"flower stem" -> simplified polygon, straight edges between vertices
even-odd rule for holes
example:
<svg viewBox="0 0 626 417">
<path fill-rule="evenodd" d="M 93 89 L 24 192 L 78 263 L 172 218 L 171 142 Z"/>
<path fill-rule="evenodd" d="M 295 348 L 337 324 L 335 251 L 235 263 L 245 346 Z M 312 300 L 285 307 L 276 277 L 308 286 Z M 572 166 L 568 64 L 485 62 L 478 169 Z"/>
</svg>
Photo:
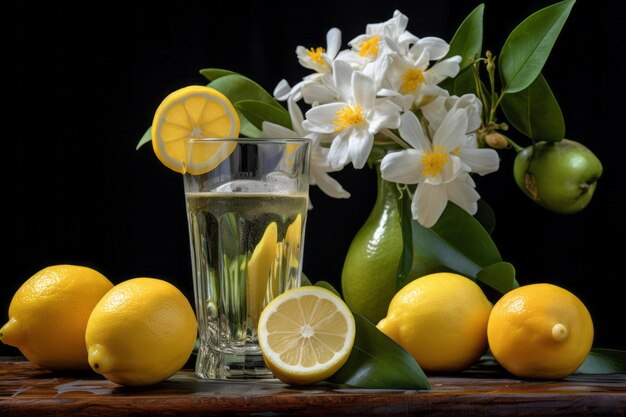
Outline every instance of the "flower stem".
<svg viewBox="0 0 626 417">
<path fill-rule="evenodd" d="M 404 149 L 409 149 L 410 147 L 406 142 L 389 129 L 388 128 L 384 128 L 379 132 L 385 135 L 387 137 L 393 140 L 393 141 Z"/>
<path fill-rule="evenodd" d="M 506 138 L 506 139 L 509 144 L 516 152 L 517 153 L 521 152 L 524 148 L 519 145 L 510 138 L 507 136 L 502 135 Z"/>
</svg>

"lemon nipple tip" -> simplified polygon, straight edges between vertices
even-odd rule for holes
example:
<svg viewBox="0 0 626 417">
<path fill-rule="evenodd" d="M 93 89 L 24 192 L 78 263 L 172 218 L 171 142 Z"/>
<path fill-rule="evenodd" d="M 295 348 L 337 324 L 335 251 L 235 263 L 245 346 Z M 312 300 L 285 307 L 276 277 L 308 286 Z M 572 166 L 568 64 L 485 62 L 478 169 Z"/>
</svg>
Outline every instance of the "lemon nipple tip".
<svg viewBox="0 0 626 417">
<path fill-rule="evenodd" d="M 568 334 L 568 330 L 566 326 L 565 325 L 561 323 L 556 323 L 552 328 L 552 336 L 554 340 L 558 342 L 562 341 L 567 338 Z"/>
</svg>

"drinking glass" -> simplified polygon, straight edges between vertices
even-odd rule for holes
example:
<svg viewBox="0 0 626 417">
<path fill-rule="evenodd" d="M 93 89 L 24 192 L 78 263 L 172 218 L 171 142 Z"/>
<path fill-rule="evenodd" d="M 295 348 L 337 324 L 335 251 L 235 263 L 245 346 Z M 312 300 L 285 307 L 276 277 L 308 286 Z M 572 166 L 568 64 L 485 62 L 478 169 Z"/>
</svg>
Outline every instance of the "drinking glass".
<svg viewBox="0 0 626 417">
<path fill-rule="evenodd" d="M 300 286 L 303 248 L 308 201 L 310 140 L 306 139 L 192 139 L 187 143 L 184 185 L 189 231 L 196 312 L 198 321 L 200 345 L 196 363 L 196 372 L 202 379 L 272 377 L 265 365 L 257 341 L 257 325 L 260 313 L 273 298 L 291 288 Z"/>
</svg>

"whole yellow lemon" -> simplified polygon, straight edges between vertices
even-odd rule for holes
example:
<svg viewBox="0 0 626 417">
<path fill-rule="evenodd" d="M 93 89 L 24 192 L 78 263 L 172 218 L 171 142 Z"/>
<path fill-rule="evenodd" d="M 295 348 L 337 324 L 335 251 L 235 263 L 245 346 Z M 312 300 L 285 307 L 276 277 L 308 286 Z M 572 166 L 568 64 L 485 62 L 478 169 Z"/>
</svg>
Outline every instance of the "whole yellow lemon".
<svg viewBox="0 0 626 417">
<path fill-rule="evenodd" d="M 411 354 L 425 371 L 436 372 L 458 371 L 464 369 L 476 361 L 485 352 L 487 345 L 487 323 L 492 306 L 478 285 L 469 279 L 455 273 L 435 273 L 416 279 L 408 284 L 395 295 L 389 306 L 387 317 L 381 320 L 377 326 L 380 330 L 395 341 Z"/>
<path fill-rule="evenodd" d="M 562 378 L 574 372 L 584 361 L 592 346 L 594 331 L 591 317 L 585 305 L 572 293 L 555 285 L 544 283 L 523 286 L 508 292 L 496 303 L 490 315 L 488 327 L 488 339 L 490 348 L 495 358 L 503 367 L 516 376 L 534 378 Z"/>
<path fill-rule="evenodd" d="M 94 308 L 88 322 L 85 337 L 89 364 L 94 371 L 119 384 L 133 386 L 139 386 L 156 384 L 168 378 L 182 368 L 192 352 L 196 340 L 197 324 L 194 312 L 186 297 L 173 285 L 163 280 L 151 278 L 135 278 L 118 284 L 105 295 Z"/>
<path fill-rule="evenodd" d="M 9 320 L 0 330 L 0 339 L 3 343 L 17 347 L 28 360 L 43 368 L 51 370 L 75 370 L 88 369 L 87 352 L 84 341 L 87 322 L 92 310 L 101 298 L 113 285 L 105 276 L 94 270 L 87 267 L 71 265 L 57 265 L 42 269 L 22 284 L 15 294 L 9 306 Z"/>
</svg>

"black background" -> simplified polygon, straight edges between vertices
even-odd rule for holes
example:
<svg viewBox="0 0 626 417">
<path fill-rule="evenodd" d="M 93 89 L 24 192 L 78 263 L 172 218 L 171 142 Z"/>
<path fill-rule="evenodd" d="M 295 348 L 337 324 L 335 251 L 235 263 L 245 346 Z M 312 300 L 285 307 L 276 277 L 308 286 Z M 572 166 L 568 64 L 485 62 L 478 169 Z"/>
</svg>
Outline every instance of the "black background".
<svg viewBox="0 0 626 417">
<path fill-rule="evenodd" d="M 70 263 L 90 266 L 105 274 L 114 284 L 138 276 L 160 277 L 174 283 L 192 300 L 187 229 L 181 176 L 160 165 L 149 145 L 136 152 L 135 145 L 151 121 L 155 109 L 167 94 L 186 85 L 206 83 L 197 70 L 207 67 L 227 68 L 250 76 L 271 92 L 281 77 L 295 83 L 308 72 L 297 64 L 295 47 L 325 46 L 325 32 L 334 25 L 343 31 L 342 48 L 352 38 L 364 32 L 366 23 L 386 21 L 397 7 L 409 17 L 409 30 L 418 36 L 439 36 L 449 41 L 458 25 L 477 3 L 468 1 L 373 1 L 285 2 L 176 2 L 160 8 L 156 2 L 129 2 L 123 5 L 103 1 L 38 5 L 22 2 L 10 17 L 12 27 L 7 61 L 14 75 L 5 81 L 5 103 L 17 114 L 4 119 L 5 165 L 5 182 L 12 185 L 3 201 L 11 210 L 4 217 L 5 229 L 14 228 L 3 236 L 11 267 L 3 273 L 0 312 L 5 318 L 11 297 L 24 280 L 47 265 Z M 624 183 L 624 39 L 622 18 L 608 2 L 578 0 L 544 71 L 564 112 L 568 137 L 588 145 L 604 163 L 604 173 L 591 205 L 581 213 L 568 216 L 553 214 L 535 205 L 516 188 L 511 174 L 513 151 L 501 152 L 501 170 L 478 180 L 478 191 L 496 211 L 497 225 L 493 237 L 504 258 L 516 266 L 520 283 L 550 282 L 570 289 L 586 303 L 596 324 L 596 346 L 626 349 L 622 244 L 626 223 L 621 205 Z M 374 200 L 375 178 L 372 171 L 347 168 L 335 176 L 353 196 L 347 200 L 331 200 L 314 187 L 310 194 L 315 207 L 308 217 L 304 270 L 313 281 L 324 279 L 339 285 L 342 263 L 351 239 L 367 216 Z M 485 48 L 498 51 L 510 30 L 532 12 L 553 2 L 547 1 L 493 1 L 485 2 Z M 19 351 L 3 345 L 0 354 L 15 354 Z M 518 142 L 529 145 L 517 135 Z"/>
</svg>

